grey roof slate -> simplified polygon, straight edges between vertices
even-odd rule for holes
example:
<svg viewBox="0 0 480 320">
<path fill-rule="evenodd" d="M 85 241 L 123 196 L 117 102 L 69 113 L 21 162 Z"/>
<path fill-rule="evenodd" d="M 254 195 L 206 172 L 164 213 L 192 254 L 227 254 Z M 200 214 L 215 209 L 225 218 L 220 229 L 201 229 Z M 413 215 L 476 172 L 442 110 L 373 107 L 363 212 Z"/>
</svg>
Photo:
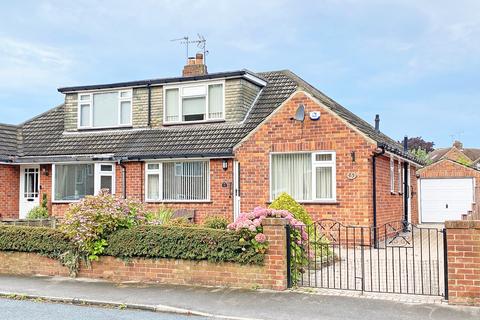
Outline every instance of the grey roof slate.
<svg viewBox="0 0 480 320">
<path fill-rule="evenodd" d="M 63 104 L 23 124 L 20 129 L 17 149 L 18 161 L 35 157 L 43 158 L 103 154 L 111 154 L 116 157 L 127 157 L 131 159 L 150 158 L 224 156 L 232 155 L 234 146 L 256 127 L 296 90 L 302 89 L 310 93 L 337 114 L 380 145 L 385 147 L 389 150 L 415 160 L 410 154 L 404 154 L 402 146 L 392 139 L 374 129 L 371 125 L 343 107 L 310 85 L 290 71 L 274 71 L 254 74 L 267 81 L 267 85 L 263 88 L 256 102 L 252 107 L 245 120 L 239 123 L 218 123 L 172 126 L 159 128 L 103 131 L 74 133 L 64 133 Z"/>
<path fill-rule="evenodd" d="M 460 150 L 463 154 L 473 161 L 473 163 L 476 163 L 480 161 L 480 148 L 462 148 L 464 149 Z M 439 148 L 434 150 L 428 154 L 430 161 L 431 159 L 434 163 L 442 159 L 446 154 L 446 153 L 452 149 L 452 147 L 448 147 L 450 148 Z"/>
<path fill-rule="evenodd" d="M 13 156 L 17 154 L 17 141 L 18 127 L 13 125 L 4 124 L 0 124 L 0 159 L 8 159 Z"/>
</svg>

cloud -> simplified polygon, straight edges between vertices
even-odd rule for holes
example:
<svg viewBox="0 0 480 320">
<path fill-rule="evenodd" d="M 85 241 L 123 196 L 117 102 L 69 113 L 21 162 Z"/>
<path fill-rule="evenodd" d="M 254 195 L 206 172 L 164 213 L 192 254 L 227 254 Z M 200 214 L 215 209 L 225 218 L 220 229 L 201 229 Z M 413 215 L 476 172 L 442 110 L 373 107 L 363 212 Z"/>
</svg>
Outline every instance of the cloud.
<svg viewBox="0 0 480 320">
<path fill-rule="evenodd" d="M 55 79 L 61 79 L 67 76 L 73 65 L 73 61 L 69 54 L 62 49 L 21 40 L 5 37 L 0 37 L 0 83 L 3 88 L 38 87 L 43 87 L 59 81 Z"/>
</svg>

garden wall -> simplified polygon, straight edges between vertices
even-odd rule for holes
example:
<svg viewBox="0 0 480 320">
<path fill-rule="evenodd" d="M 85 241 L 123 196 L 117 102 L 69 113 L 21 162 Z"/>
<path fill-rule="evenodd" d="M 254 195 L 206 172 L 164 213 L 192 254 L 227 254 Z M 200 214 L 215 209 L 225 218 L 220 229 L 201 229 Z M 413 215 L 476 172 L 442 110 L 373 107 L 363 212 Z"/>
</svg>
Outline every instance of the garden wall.
<svg viewBox="0 0 480 320">
<path fill-rule="evenodd" d="M 206 261 L 198 261 L 167 259 L 149 259 L 137 258 L 126 261 L 112 257 L 100 257 L 99 261 L 92 262 L 91 269 L 82 264 L 78 276 L 87 278 L 108 280 L 114 282 L 136 281 L 144 283 L 152 283 L 219 286 L 250 288 L 263 288 L 277 290 L 285 290 L 287 285 L 286 237 L 285 219 L 264 219 L 263 225 L 265 234 L 269 243 L 268 251 L 265 258 L 264 266 L 244 265 L 232 263 L 214 263 Z M 0 251 L 0 274 L 22 275 L 29 276 L 33 275 L 54 276 L 68 276 L 68 269 L 55 260 L 33 253 Z"/>
<path fill-rule="evenodd" d="M 448 280 L 449 302 L 451 304 L 471 305 L 480 306 L 480 221 L 446 221 L 447 239 L 448 261 Z"/>
</svg>

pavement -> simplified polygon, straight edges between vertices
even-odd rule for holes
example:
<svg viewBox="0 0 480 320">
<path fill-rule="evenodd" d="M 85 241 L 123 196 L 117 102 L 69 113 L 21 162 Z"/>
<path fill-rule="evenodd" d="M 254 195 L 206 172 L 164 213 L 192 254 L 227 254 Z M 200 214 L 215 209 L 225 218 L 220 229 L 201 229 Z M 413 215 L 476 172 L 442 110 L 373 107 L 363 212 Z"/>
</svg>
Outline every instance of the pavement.
<svg viewBox="0 0 480 320">
<path fill-rule="evenodd" d="M 114 284 L 102 281 L 53 277 L 22 277 L 0 276 L 0 296 L 21 299 L 35 299 L 39 297 L 56 302 L 63 302 L 71 304 L 84 304 L 126 308 L 126 309 L 175 313 L 179 315 L 193 315 L 210 318 L 210 317 L 235 320 L 258 319 L 272 320 L 295 319 L 323 319 L 328 320 L 351 319 L 364 319 L 375 320 L 379 319 L 400 320 L 418 319 L 449 320 L 461 319 L 466 320 L 480 319 L 480 308 L 466 307 L 454 307 L 443 304 L 423 304 L 335 295 L 325 295 L 293 291 L 279 292 L 260 290 L 249 290 L 205 287 L 193 287 L 164 285 Z M 33 317 L 29 315 L 29 319 L 42 319 Z"/>
<path fill-rule="evenodd" d="M 114 309 L 110 308 L 103 308 L 88 306 L 80 306 L 72 305 L 30 301 L 22 301 L 6 299 L 0 299 L 1 320 L 8 320 L 29 319 L 42 320 L 63 320 L 67 319 L 84 320 L 136 320 L 140 319 L 145 320 L 206 320 L 209 318 L 163 313 L 155 313 L 147 311 Z"/>
</svg>

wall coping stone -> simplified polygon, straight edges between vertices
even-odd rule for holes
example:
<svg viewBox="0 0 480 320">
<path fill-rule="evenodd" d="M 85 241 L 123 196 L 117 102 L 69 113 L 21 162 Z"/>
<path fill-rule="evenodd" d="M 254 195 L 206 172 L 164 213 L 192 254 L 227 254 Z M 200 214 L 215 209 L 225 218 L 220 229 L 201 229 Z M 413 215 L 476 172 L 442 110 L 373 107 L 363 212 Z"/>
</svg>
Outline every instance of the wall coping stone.
<svg viewBox="0 0 480 320">
<path fill-rule="evenodd" d="M 457 220 L 455 221 L 446 221 L 444 226 L 448 229 L 480 229 L 480 220 Z"/>
<path fill-rule="evenodd" d="M 287 225 L 287 220 L 283 218 L 265 218 L 264 220 L 263 218 L 262 225 L 265 226 L 283 226 Z"/>
</svg>

